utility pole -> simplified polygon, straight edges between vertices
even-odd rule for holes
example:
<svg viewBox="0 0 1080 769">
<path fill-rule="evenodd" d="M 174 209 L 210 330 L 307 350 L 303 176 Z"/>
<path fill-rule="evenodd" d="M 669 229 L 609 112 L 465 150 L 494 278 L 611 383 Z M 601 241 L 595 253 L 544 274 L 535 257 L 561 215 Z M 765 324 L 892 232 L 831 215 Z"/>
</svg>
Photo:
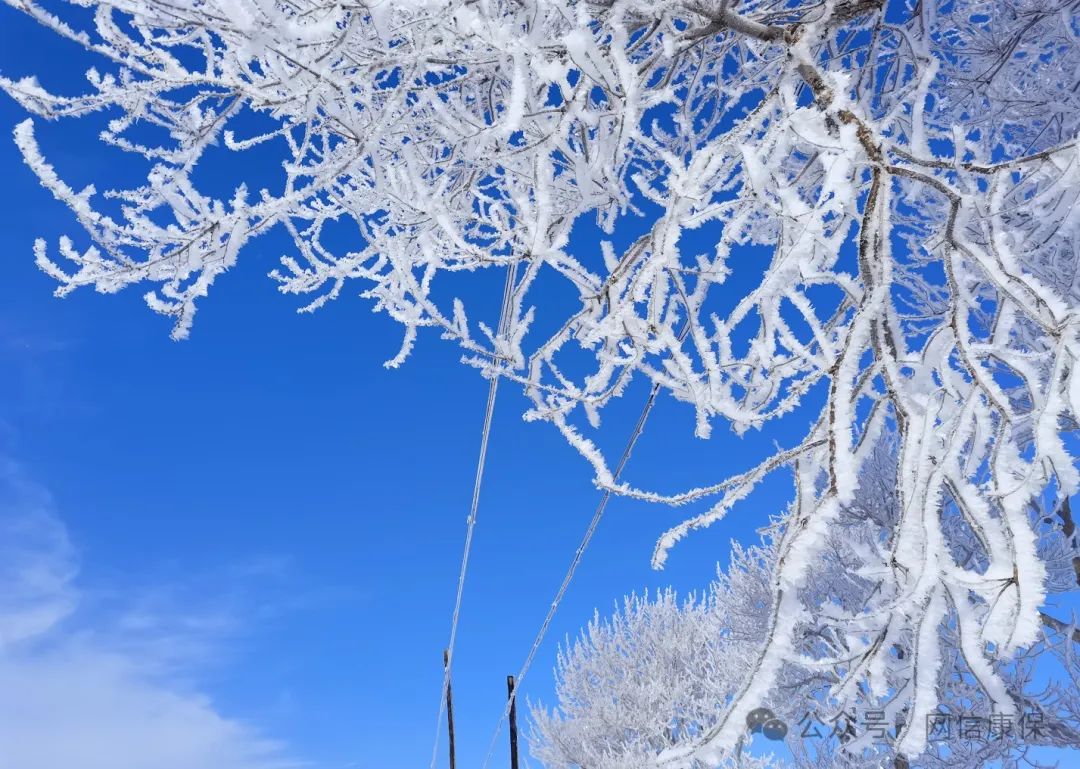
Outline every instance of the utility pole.
<svg viewBox="0 0 1080 769">
<path fill-rule="evenodd" d="M 507 675 L 507 682 L 508 696 L 510 703 L 509 722 L 510 755 L 511 765 L 511 769 L 518 769 L 517 727 L 516 720 L 516 707 L 515 680 L 513 675 Z"/>
<path fill-rule="evenodd" d="M 451 684 L 448 677 L 447 683 L 446 696 L 447 724 L 448 732 L 449 769 L 456 769 L 454 723 L 453 719 L 452 690 Z M 444 650 L 443 656 L 444 666 L 444 671 L 449 671 L 449 654 L 448 650 Z"/>
</svg>

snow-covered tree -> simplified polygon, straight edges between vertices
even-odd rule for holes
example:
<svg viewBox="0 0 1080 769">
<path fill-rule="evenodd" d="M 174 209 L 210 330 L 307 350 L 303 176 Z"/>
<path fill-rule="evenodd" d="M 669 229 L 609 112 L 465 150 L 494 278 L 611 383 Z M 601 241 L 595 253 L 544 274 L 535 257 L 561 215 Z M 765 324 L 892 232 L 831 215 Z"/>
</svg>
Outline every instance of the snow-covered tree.
<svg viewBox="0 0 1080 769">
<path fill-rule="evenodd" d="M 862 469 L 859 503 L 841 511 L 842 524 L 830 532 L 821 557 L 810 570 L 804 602 L 821 609 L 797 625 L 793 650 L 763 704 L 787 729 L 781 736 L 791 756 L 786 762 L 762 759 L 760 748 L 769 744 L 759 736 L 754 751 L 724 755 L 716 767 L 788 766 L 792 769 L 882 769 L 908 765 L 928 769 L 981 769 L 991 763 L 1011 767 L 1038 747 L 1080 748 L 1080 646 L 1050 614 L 1046 634 L 1022 655 L 994 667 L 1021 714 L 1017 720 L 994 723 L 993 702 L 979 685 L 978 675 L 964 657 L 955 611 L 940 631 L 945 654 L 936 678 L 937 714 L 931 718 L 949 732 L 930 739 L 927 752 L 906 762 L 894 749 L 897 732 L 903 730 L 909 703 L 904 693 L 916 671 L 910 634 L 891 648 L 896 663 L 884 670 L 886 695 L 878 698 L 858 683 L 859 650 L 847 647 L 842 618 L 876 601 L 882 582 L 865 571 L 879 560 L 873 552 L 899 515 L 894 488 L 895 453 L 884 443 Z M 775 522 L 760 544 L 745 548 L 733 542 L 732 558 L 704 594 L 680 601 L 671 589 L 652 596 L 630 596 L 613 616 L 603 619 L 597 614 L 578 639 L 560 651 L 556 668 L 557 709 L 532 706 L 532 753 L 549 769 L 643 769 L 655 765 L 656 755 L 692 743 L 719 718 L 718 703 L 730 702 L 760 651 L 778 558 Z M 1080 587 L 1072 565 L 1080 550 L 1040 506 L 1029 511 L 1040 532 L 1038 547 L 1048 565 L 1050 593 L 1080 595 Z M 960 561 L 977 556 L 977 539 L 955 519 L 948 525 Z M 1042 766 L 1035 755 L 1027 765 Z M 852 696 L 836 696 L 850 687 Z"/>
<path fill-rule="evenodd" d="M 1028 512 L 1034 500 L 1075 493 L 1080 479 L 1063 437 L 1080 415 L 1078 246 L 1080 178 L 1079 0 L 209 0 L 4 1 L 97 56 L 85 94 L 53 94 L 23 71 L 0 85 L 31 112 L 48 120 L 102 113 L 101 140 L 145 165 L 145 184 L 106 193 L 71 188 L 44 157 L 31 119 L 16 127 L 16 142 L 43 184 L 72 210 L 90 241 L 60 240 L 58 255 L 38 242 L 37 263 L 59 282 L 61 295 L 85 285 L 106 293 L 142 284 L 150 308 L 174 318 L 177 338 L 189 334 L 197 303 L 258 235 L 281 227 L 295 244 L 272 276 L 313 310 L 352 285 L 405 327 L 401 363 L 424 327 L 456 342 L 483 374 L 521 382 L 533 404 L 528 417 L 553 423 L 591 464 L 599 487 L 661 503 L 713 499 L 711 508 L 661 537 L 653 560 L 659 567 L 679 538 L 722 517 L 771 472 L 792 471 L 797 505 L 778 530 L 763 645 L 717 718 L 692 741 L 659 755 L 664 767 L 718 760 L 735 748 L 747 715 L 775 689 L 797 648 L 796 630 L 821 612 L 808 597 L 813 564 L 857 497 L 861 465 L 883 429 L 897 434 L 896 515 L 865 569 L 881 584 L 870 607 L 846 607 L 834 640 L 858 658 L 849 682 L 876 692 L 896 674 L 895 646 L 910 646 L 903 753 L 921 753 L 943 663 L 942 628 L 954 621 L 967 665 L 998 710 L 1016 708 L 994 663 L 1037 641 L 1048 574 Z M 738 431 L 774 429 L 788 414 L 811 425 L 783 448 L 736 475 L 684 491 L 642 489 L 616 477 L 594 438 L 602 411 L 636 379 L 661 389 L 691 407 L 702 439 L 717 422 Z M 283 172 L 272 187 L 214 192 L 230 158 L 279 158 Z M 483 290 L 456 291 L 451 274 L 503 271 L 506 287 L 497 324 Z M 950 539 L 951 516 L 974 534 L 977 550 L 959 559 Z"/>
</svg>

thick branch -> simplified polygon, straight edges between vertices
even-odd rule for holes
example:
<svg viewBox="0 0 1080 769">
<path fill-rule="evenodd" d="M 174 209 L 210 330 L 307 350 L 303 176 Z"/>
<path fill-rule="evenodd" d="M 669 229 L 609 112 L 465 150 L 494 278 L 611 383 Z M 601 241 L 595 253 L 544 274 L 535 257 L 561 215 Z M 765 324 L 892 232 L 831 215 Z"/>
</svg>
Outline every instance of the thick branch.
<svg viewBox="0 0 1080 769">
<path fill-rule="evenodd" d="M 700 6 L 693 6 L 694 12 L 710 19 L 710 23 L 693 36 L 704 37 L 727 29 L 764 42 L 795 42 L 807 24 L 817 20 L 801 20 L 793 24 L 782 26 L 763 23 L 741 15 L 732 11 L 725 2 L 719 10 L 707 9 Z M 825 23 L 827 27 L 839 25 L 858 17 L 881 9 L 884 0 L 850 0 L 836 5 Z"/>
</svg>

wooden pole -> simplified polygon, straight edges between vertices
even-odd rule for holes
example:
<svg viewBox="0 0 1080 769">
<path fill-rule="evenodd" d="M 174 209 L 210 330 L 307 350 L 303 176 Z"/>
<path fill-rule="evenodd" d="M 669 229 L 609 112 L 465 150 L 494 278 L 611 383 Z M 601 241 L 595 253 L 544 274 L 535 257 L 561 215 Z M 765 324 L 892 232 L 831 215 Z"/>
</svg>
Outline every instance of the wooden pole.
<svg viewBox="0 0 1080 769">
<path fill-rule="evenodd" d="M 448 739 L 449 761 L 449 769 L 456 769 L 454 724 L 453 717 L 452 694 L 452 689 L 450 681 L 447 681 L 446 700 Z M 449 668 L 449 654 L 448 650 L 444 650 L 443 656 L 444 664 L 444 671 Z"/>
<path fill-rule="evenodd" d="M 510 753 L 511 769 L 518 769 L 518 758 L 517 735 L 516 712 L 515 679 L 513 675 L 507 675 L 507 681 L 508 697 L 510 701 L 509 724 Z"/>
</svg>

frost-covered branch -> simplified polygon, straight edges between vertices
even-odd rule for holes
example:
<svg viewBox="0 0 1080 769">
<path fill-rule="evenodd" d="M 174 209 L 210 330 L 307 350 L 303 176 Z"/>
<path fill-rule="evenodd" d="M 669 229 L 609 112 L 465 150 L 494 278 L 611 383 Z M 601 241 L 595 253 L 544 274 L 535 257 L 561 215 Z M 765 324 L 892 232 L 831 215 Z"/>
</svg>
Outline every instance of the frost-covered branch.
<svg viewBox="0 0 1080 769">
<path fill-rule="evenodd" d="M 942 656 L 932 680 L 938 702 L 932 717 L 950 726 L 931 738 L 923 755 L 904 760 L 896 744 L 908 720 L 910 686 L 920 671 L 912 632 L 888 633 L 895 596 L 879 560 L 882 538 L 900 514 L 895 488 L 895 442 L 879 443 L 861 472 L 859 501 L 843 510 L 809 571 L 801 599 L 814 609 L 796 623 L 792 650 L 763 704 L 787 731 L 780 732 L 792 759 L 772 764 L 797 769 L 878 769 L 903 766 L 938 769 L 981 769 L 989 764 L 1010 766 L 1027 751 L 1038 747 L 1080 748 L 1080 700 L 1067 683 L 1080 672 L 1073 650 L 1080 650 L 1066 622 L 1047 623 L 1053 629 L 1026 653 L 1010 660 L 986 662 L 965 643 L 956 605 L 947 607 L 949 617 L 937 630 Z M 752 548 L 734 544 L 731 560 L 704 594 L 679 601 L 672 591 L 628 599 L 610 619 L 597 616 L 576 641 L 560 651 L 556 673 L 557 708 L 533 707 L 532 752 L 550 769 L 616 769 L 654 766 L 655 755 L 697 743 L 718 721 L 717 702 L 728 702 L 742 684 L 740 674 L 759 657 L 779 554 L 775 537 L 770 535 Z M 1045 523 L 1046 509 L 1038 504 L 1028 512 L 1039 533 L 1039 549 L 1050 570 L 1049 591 L 1076 596 L 1078 587 L 1067 578 L 1071 546 L 1063 530 Z M 953 509 L 944 518 L 951 551 L 961 563 L 981 560 L 978 538 Z M 750 749 L 726 752 L 705 766 L 753 766 L 770 744 L 759 735 Z M 1015 703 L 1020 713 L 1008 720 L 998 710 L 988 672 L 1000 683 L 1000 695 Z M 1012 727 L 988 733 L 994 720 Z M 753 738 L 744 721 L 744 746 Z"/>
</svg>

